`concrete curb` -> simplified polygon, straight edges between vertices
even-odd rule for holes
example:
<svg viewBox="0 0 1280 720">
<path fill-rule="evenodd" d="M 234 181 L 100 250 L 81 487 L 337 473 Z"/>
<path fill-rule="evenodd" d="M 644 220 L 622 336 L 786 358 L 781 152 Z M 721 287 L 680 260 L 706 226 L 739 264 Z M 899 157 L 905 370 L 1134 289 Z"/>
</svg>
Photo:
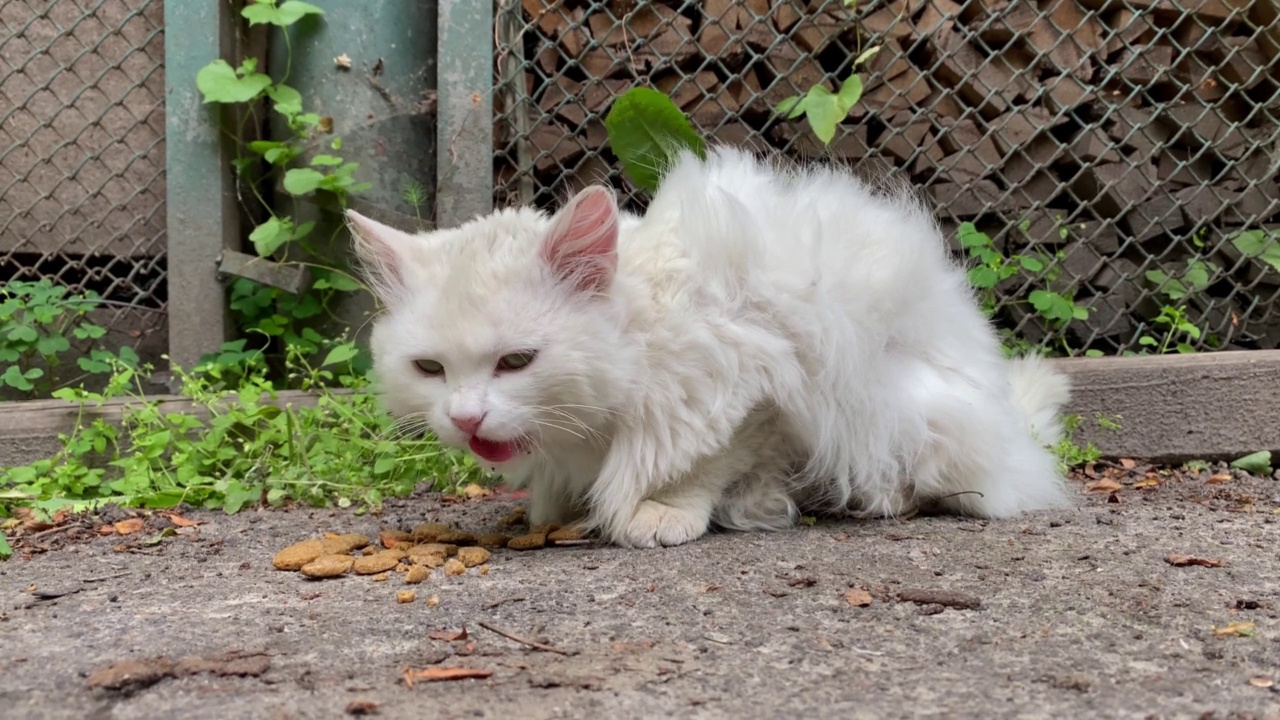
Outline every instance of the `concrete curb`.
<svg viewBox="0 0 1280 720">
<path fill-rule="evenodd" d="M 1067 359 L 1052 361 L 1073 379 L 1073 396 L 1068 410 L 1085 418 L 1076 440 L 1094 442 L 1106 457 L 1131 457 L 1160 462 L 1231 459 L 1262 449 L 1280 453 L 1280 349 L 1162 356 Z M 72 404 L 56 400 L 0 403 L 0 467 L 22 465 L 54 454 L 62 447 L 57 436 L 73 429 L 79 410 Z M 98 409 L 87 409 L 85 414 L 118 422 L 127 401 L 113 401 Z M 176 396 L 156 396 L 166 412 L 191 411 L 192 403 Z M 311 405 L 315 399 L 309 393 L 280 392 L 277 404 Z M 1094 420 L 1098 416 L 1119 420 L 1120 430 L 1105 430 Z"/>
</svg>

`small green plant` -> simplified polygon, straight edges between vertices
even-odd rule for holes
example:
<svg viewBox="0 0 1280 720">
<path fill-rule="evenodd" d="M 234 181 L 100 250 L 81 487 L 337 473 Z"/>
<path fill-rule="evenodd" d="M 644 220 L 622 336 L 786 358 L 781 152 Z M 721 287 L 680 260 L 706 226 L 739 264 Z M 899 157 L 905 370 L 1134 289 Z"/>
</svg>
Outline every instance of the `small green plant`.
<svg viewBox="0 0 1280 720">
<path fill-rule="evenodd" d="M 412 179 L 405 182 L 402 189 L 402 199 L 408 204 L 414 208 L 415 214 L 420 224 L 423 222 L 423 218 L 421 209 L 427 198 L 427 192 L 424 186 L 415 180 Z"/>
<path fill-rule="evenodd" d="M 254 0 L 240 11 L 250 25 L 269 24 L 279 28 L 287 49 L 287 62 L 279 80 L 258 71 L 256 58 L 246 58 L 237 68 L 219 58 L 197 72 L 196 83 L 206 102 L 240 106 L 240 132 L 236 134 L 237 157 L 234 162 L 241 184 L 267 217 L 255 227 L 248 237 L 259 257 L 294 263 L 290 250 L 296 246 L 305 257 L 322 259 L 305 263 L 311 266 L 313 283 L 300 297 L 244 278 L 233 283 L 231 306 L 244 333 L 268 345 L 274 338 L 277 351 L 296 343 L 313 353 L 318 347 L 318 336 L 306 323 L 327 311 L 338 295 L 362 289 L 361 284 L 336 261 L 328 262 L 323 251 L 311 242 L 315 222 L 299 222 L 267 201 L 263 190 L 276 181 L 286 194 L 297 197 L 326 192 L 342 207 L 349 195 L 372 187 L 355 179 L 359 165 L 341 158 L 342 138 L 333 134 L 332 118 L 303 110 L 301 93 L 287 83 L 292 61 L 291 26 L 306 17 L 324 15 L 320 8 L 299 0 Z M 256 103 L 267 100 L 292 134 L 286 138 L 244 142 L 243 129 L 253 116 Z M 310 159 L 303 164 L 298 160 L 311 152 Z"/>
<path fill-rule="evenodd" d="M 1083 417 L 1078 414 L 1070 414 L 1063 417 L 1063 437 L 1050 448 L 1058 460 L 1060 472 L 1065 473 L 1070 469 L 1083 466 L 1101 459 L 1101 452 L 1094 443 L 1090 442 L 1081 445 L 1074 438 L 1084 423 Z M 1108 431 L 1118 431 L 1120 427 L 1120 417 L 1109 417 L 1096 412 L 1094 422 L 1101 428 Z"/>
<path fill-rule="evenodd" d="M 1006 255 L 999 250 L 989 235 L 977 229 L 972 222 L 964 222 L 957 229 L 957 238 L 970 263 L 968 277 L 970 284 L 977 292 L 980 305 L 989 316 L 994 314 L 998 306 L 997 286 L 1019 274 L 1040 281 L 1042 286 L 1030 291 L 1025 300 L 1045 321 L 1050 329 L 1060 330 L 1073 320 L 1087 320 L 1090 309 L 1075 302 L 1073 292 L 1064 293 L 1054 290 L 1062 270 L 1050 257 L 1040 253 L 1014 254 Z M 1017 352 L 1028 348 L 1016 347 Z"/>
<path fill-rule="evenodd" d="M 1215 263 L 1199 259 L 1190 259 L 1181 277 L 1171 277 L 1159 269 L 1147 271 L 1144 276 L 1170 301 L 1161 307 L 1159 314 L 1152 321 L 1152 327 L 1158 331 L 1156 335 L 1144 334 L 1138 337 L 1138 344 L 1146 352 L 1161 354 L 1175 351 L 1179 353 L 1195 353 L 1195 343 L 1201 340 L 1204 331 L 1190 318 L 1187 302 L 1190 297 L 1206 290 L 1221 270 Z"/>
<path fill-rule="evenodd" d="M 0 384 L 23 392 L 47 396 L 55 387 L 57 368 L 65 362 L 63 355 L 70 350 L 72 340 L 89 341 L 101 339 L 107 331 L 87 318 L 88 314 L 100 306 L 100 300 L 96 293 L 70 294 L 69 289 L 45 278 L 37 281 L 10 281 L 0 286 Z M 136 363 L 137 357 L 130 348 L 123 348 L 119 356 L 102 349 L 95 349 L 77 358 L 76 364 L 84 375 L 101 373 L 110 370 L 105 360 L 118 357 Z M 50 369 L 47 373 L 39 364 Z"/>
<path fill-rule="evenodd" d="M 861 98 L 864 90 L 864 81 L 859 69 L 877 55 L 881 48 L 877 45 L 861 51 L 861 34 L 857 35 L 859 48 L 850 73 L 834 92 L 823 82 L 814 83 L 804 94 L 785 98 L 774 108 L 777 114 L 790 120 L 804 116 L 815 136 L 826 146 L 834 139 L 839 124 L 845 119 Z M 851 11 L 856 10 L 858 0 L 844 0 L 844 6 Z"/>
<path fill-rule="evenodd" d="M 304 351 L 290 351 L 285 370 L 292 383 L 312 393 L 310 403 L 291 405 L 278 402 L 278 389 L 261 354 L 231 343 L 220 356 L 188 372 L 173 368 L 182 385 L 180 394 L 191 401 L 194 410 L 176 413 L 144 397 L 141 382 L 151 370 L 112 361 L 112 375 L 101 393 L 67 388 L 54 394 L 81 409 L 73 430 L 61 437 L 63 448 L 55 457 L 0 471 L 0 517 L 22 504 L 48 513 L 63 508 L 81 510 L 108 503 L 160 509 L 184 503 L 231 512 L 262 502 L 278 506 L 289 502 L 377 508 L 386 496 L 409 494 L 420 480 L 433 480 L 439 490 L 486 477 L 470 458 L 442 447 L 435 439 L 408 437 L 379 409 L 363 375 L 351 366 L 358 351 L 352 342 L 329 341 L 323 347 L 323 360 L 312 364 Z M 119 427 L 90 412 L 108 400 L 130 400 Z"/>
</svg>

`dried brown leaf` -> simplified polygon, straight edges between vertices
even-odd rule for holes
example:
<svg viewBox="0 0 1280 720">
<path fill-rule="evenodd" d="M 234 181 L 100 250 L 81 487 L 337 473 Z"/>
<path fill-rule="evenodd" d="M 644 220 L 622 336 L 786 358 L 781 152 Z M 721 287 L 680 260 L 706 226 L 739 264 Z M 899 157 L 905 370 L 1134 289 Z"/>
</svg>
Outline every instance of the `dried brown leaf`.
<svg viewBox="0 0 1280 720">
<path fill-rule="evenodd" d="M 345 712 L 350 715 L 357 716 L 372 715 L 378 713 L 379 703 L 373 701 L 363 700 L 351 700 L 345 708 Z"/>
<path fill-rule="evenodd" d="M 850 606 L 859 607 L 866 607 L 871 605 L 873 601 L 872 595 L 864 589 L 860 588 L 852 588 L 844 593 L 844 598 Z"/>
<path fill-rule="evenodd" d="M 409 668 L 404 671 L 404 680 L 407 687 L 412 688 L 415 682 L 448 681 L 466 679 L 480 679 L 487 678 L 493 675 L 493 669 L 481 668 L 453 667 L 449 668 L 439 667 L 429 667 L 427 668 Z"/>
<path fill-rule="evenodd" d="M 203 523 L 203 521 L 192 520 L 178 514 L 169 514 L 165 516 L 171 523 L 177 527 L 193 527 Z"/>
<path fill-rule="evenodd" d="M 1103 478 L 1096 481 L 1086 484 L 1085 488 L 1086 492 L 1093 493 L 1115 492 L 1122 489 L 1122 485 L 1113 479 L 1109 478 Z"/>
<path fill-rule="evenodd" d="M 1256 627 L 1255 623 L 1247 621 L 1234 621 L 1224 627 L 1218 628 L 1214 628 L 1213 633 L 1218 636 L 1228 636 L 1249 637 L 1256 634 Z"/>
<path fill-rule="evenodd" d="M 1232 475 L 1228 472 L 1220 472 L 1212 475 L 1208 480 L 1208 484 L 1220 484 L 1228 482 L 1232 479 Z"/>
<path fill-rule="evenodd" d="M 143 530 L 145 526 L 144 521 L 140 518 L 131 518 L 114 523 L 113 527 L 116 533 L 120 535 L 126 535 L 136 533 Z"/>
<path fill-rule="evenodd" d="M 1173 566 L 1178 567 L 1198 566 L 1212 568 L 1221 567 L 1227 564 L 1225 561 L 1216 559 L 1196 557 L 1187 555 L 1175 554 L 1169 554 L 1165 559 L 1167 563 Z"/>
<path fill-rule="evenodd" d="M 1119 463 L 1124 469 L 1128 470 L 1132 470 L 1136 467 L 1137 463 L 1134 459 L 1126 458 L 1120 458 Z"/>
</svg>

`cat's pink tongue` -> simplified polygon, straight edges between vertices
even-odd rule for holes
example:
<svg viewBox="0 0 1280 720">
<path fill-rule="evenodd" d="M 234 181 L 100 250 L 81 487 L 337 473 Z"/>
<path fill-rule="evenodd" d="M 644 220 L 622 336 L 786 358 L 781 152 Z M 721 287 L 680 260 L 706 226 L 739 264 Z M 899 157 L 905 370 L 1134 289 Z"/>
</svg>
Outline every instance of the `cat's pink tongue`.
<svg viewBox="0 0 1280 720">
<path fill-rule="evenodd" d="M 501 463 L 510 460 L 518 450 L 518 445 L 513 441 L 491 441 L 476 437 L 472 437 L 469 444 L 470 449 L 478 456 L 487 461 L 494 463 Z"/>
</svg>

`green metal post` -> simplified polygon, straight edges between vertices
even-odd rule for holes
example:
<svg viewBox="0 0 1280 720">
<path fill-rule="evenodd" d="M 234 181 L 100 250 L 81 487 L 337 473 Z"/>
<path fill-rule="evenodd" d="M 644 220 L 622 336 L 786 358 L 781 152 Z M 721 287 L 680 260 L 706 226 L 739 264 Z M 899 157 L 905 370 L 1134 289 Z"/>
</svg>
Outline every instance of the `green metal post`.
<svg viewBox="0 0 1280 720">
<path fill-rule="evenodd" d="M 216 58 L 235 58 L 238 4 L 222 0 L 192 0 L 165 4 L 166 151 L 169 356 L 172 362 L 189 370 L 204 354 L 218 350 L 232 329 L 223 285 L 218 276 L 218 260 L 224 249 L 238 249 L 242 237 L 231 161 L 233 149 L 221 131 L 230 111 L 226 106 L 203 104 L 194 80 L 199 69 Z"/>
<path fill-rule="evenodd" d="M 437 225 L 445 228 L 458 225 L 476 216 L 490 212 L 493 207 L 493 141 L 494 3 L 490 0 L 439 0 L 438 41 L 439 61 L 438 65 L 439 109 L 437 128 Z"/>
</svg>

